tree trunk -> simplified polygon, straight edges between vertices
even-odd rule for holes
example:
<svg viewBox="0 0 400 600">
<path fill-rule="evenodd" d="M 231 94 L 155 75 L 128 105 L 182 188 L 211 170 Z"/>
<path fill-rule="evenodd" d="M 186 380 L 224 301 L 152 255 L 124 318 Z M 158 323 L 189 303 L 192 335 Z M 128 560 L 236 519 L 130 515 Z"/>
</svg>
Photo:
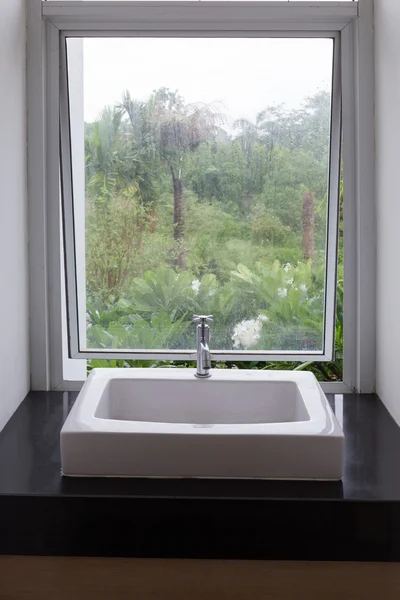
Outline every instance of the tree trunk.
<svg viewBox="0 0 400 600">
<path fill-rule="evenodd" d="M 179 175 L 177 178 L 175 172 L 171 165 L 170 169 L 172 177 L 174 202 L 174 219 L 173 223 L 174 229 L 174 238 L 178 244 L 178 256 L 175 265 L 182 269 L 185 269 L 185 261 L 183 244 L 184 240 L 184 197 L 182 181 Z"/>
<path fill-rule="evenodd" d="M 304 192 L 303 197 L 302 211 L 303 231 L 303 252 L 305 260 L 313 260 L 314 256 L 314 226 L 315 228 L 314 219 L 314 200 L 312 192 Z"/>
</svg>

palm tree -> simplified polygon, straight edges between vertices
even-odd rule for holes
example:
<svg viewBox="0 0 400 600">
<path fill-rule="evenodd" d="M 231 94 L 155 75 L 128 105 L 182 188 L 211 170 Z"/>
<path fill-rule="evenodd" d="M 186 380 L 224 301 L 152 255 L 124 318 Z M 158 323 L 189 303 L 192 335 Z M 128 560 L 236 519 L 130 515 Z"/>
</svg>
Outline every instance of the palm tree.
<svg viewBox="0 0 400 600">
<path fill-rule="evenodd" d="M 254 145 L 260 141 L 262 132 L 259 127 L 258 116 L 255 124 L 245 118 L 237 119 L 233 124 L 234 129 L 239 131 L 239 132 L 236 138 L 242 146 L 244 153 L 247 155 Z"/>
<path fill-rule="evenodd" d="M 139 190 L 139 195 L 142 206 L 147 208 L 151 208 L 158 196 L 157 178 L 156 174 L 158 156 L 154 138 L 152 125 L 147 104 L 132 98 L 129 92 L 125 90 L 120 107 L 123 113 L 127 116 L 131 131 L 131 137 L 132 145 L 137 157 L 135 164 L 135 177 Z"/>
<path fill-rule="evenodd" d="M 270 154 L 273 150 L 275 145 L 282 141 L 283 136 L 282 123 L 285 120 L 282 105 L 269 107 L 257 113 L 254 123 L 244 118 L 234 121 L 234 129 L 239 131 L 237 138 L 241 143 L 244 151 L 247 153 L 257 144 L 263 144 L 268 150 Z"/>
<path fill-rule="evenodd" d="M 135 181 L 133 164 L 138 160 L 129 140 L 129 133 L 123 119 L 123 115 L 120 109 L 113 107 L 107 107 L 101 113 L 98 119 L 92 123 L 86 125 L 85 138 L 86 170 L 87 190 L 89 197 L 98 197 L 109 198 L 114 194 L 128 185 L 133 185 Z"/>
<path fill-rule="evenodd" d="M 164 87 L 154 92 L 148 103 L 148 109 L 159 154 L 162 161 L 166 163 L 171 176 L 174 204 L 174 214 L 173 218 L 174 238 L 178 245 L 178 253 L 176 264 L 181 269 L 185 269 L 185 251 L 184 247 L 185 211 L 183 179 L 184 156 L 187 151 L 194 151 L 202 143 L 211 139 L 217 130 L 216 124 L 220 117 L 218 113 L 210 105 L 186 104 L 180 95 Z"/>
</svg>

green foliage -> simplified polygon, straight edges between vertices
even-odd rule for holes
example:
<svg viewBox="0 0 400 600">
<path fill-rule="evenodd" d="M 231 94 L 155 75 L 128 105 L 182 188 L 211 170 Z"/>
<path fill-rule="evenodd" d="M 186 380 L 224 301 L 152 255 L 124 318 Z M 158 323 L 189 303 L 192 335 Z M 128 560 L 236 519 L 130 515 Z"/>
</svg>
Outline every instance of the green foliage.
<svg viewBox="0 0 400 600">
<path fill-rule="evenodd" d="M 98 324 L 88 326 L 87 334 L 88 346 L 94 348 L 109 348 L 113 349 L 130 348 L 144 349 L 148 348 L 159 349 L 169 349 L 175 347 L 177 340 L 179 340 L 189 324 L 181 319 L 173 321 L 167 313 L 163 312 L 151 315 L 150 319 L 146 320 L 136 314 L 125 314 L 116 321 L 110 321 L 106 327 Z"/>
<path fill-rule="evenodd" d="M 246 306 L 248 315 L 256 317 L 260 312 L 267 315 L 269 321 L 262 326 L 262 334 L 252 348 L 284 350 L 290 349 L 309 350 L 317 350 L 321 348 L 323 319 L 323 300 L 317 274 L 313 272 L 311 261 L 307 263 L 301 263 L 295 267 L 289 264 L 282 268 L 279 262 L 275 261 L 272 266 L 258 263 L 253 271 L 243 265 L 239 264 L 237 270 L 232 272 L 232 282 L 233 288 L 239 301 Z"/>
<path fill-rule="evenodd" d="M 176 273 L 172 268 L 166 268 L 160 267 L 154 272 L 150 271 L 145 274 L 144 278 L 138 278 L 134 279 L 131 290 L 132 296 L 132 302 L 137 311 L 153 313 L 155 311 L 164 311 L 170 314 L 172 318 L 182 312 L 183 306 L 186 296 L 190 291 L 191 276 L 189 272 Z"/>
<path fill-rule="evenodd" d="M 85 125 L 86 172 L 86 249 L 87 343 L 90 348 L 182 349 L 195 347 L 195 329 L 191 323 L 193 313 L 212 313 L 215 317 L 212 332 L 212 349 L 320 350 L 322 346 L 328 161 L 329 152 L 330 98 L 324 91 L 309 99 L 297 110 L 286 111 L 282 106 L 268 107 L 257 115 L 253 123 L 245 119 L 237 120 L 231 133 L 224 130 L 220 113 L 212 106 L 190 105 L 176 92 L 161 87 L 146 101 L 135 100 L 127 91 L 118 106 L 105 108 L 98 120 Z M 336 331 L 337 359 L 335 363 L 216 363 L 214 368 L 310 369 L 321 379 L 335 380 L 341 378 L 343 290 L 339 281 L 338 294 L 338 318 Z M 311 192 L 314 199 L 314 225 L 315 258 L 305 263 L 303 252 L 302 199 L 304 192 Z M 190 362 L 119 361 L 91 361 L 89 367 L 102 366 L 188 367 Z M 176 234 L 177 179 L 181 182 L 184 201 L 184 225 L 178 240 Z M 339 253 L 339 279 L 342 275 L 342 249 Z"/>
<path fill-rule="evenodd" d="M 289 227 L 283 225 L 279 218 L 271 209 L 267 209 L 265 205 L 260 200 L 253 206 L 251 225 L 254 242 L 264 244 L 275 246 L 284 246 L 287 241 L 291 231 Z"/>
</svg>

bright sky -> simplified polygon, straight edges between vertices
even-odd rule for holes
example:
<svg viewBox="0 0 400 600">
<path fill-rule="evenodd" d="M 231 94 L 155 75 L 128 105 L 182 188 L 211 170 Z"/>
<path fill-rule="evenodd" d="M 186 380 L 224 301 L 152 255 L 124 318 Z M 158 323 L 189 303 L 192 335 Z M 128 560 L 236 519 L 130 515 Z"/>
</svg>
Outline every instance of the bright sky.
<svg viewBox="0 0 400 600">
<path fill-rule="evenodd" d="M 307 97 L 321 90 L 329 90 L 331 83 L 333 42 L 326 39 L 278 39 L 254 38 L 242 39 L 124 38 L 85 38 L 84 43 L 84 107 L 85 121 L 94 120 L 105 105 L 114 105 L 121 100 L 123 91 L 127 89 L 135 99 L 147 100 L 153 90 L 163 86 L 176 90 L 189 102 L 218 103 L 223 113 L 229 115 L 228 122 L 243 117 L 253 120 L 258 112 L 268 106 L 283 103 L 289 108 L 298 107 Z"/>
</svg>

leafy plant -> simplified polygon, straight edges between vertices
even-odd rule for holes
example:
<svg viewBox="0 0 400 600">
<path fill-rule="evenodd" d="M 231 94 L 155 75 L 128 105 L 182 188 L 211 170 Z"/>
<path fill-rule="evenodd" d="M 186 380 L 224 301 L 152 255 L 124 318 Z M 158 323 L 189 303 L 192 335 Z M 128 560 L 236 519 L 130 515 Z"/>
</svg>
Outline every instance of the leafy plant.
<svg viewBox="0 0 400 600">
<path fill-rule="evenodd" d="M 122 317 L 117 321 L 110 322 L 106 328 L 98 324 L 89 326 L 87 333 L 87 338 L 89 347 L 94 348 L 104 348 L 121 349 L 125 348 L 146 349 L 165 349 L 174 348 L 177 342 L 190 324 L 181 318 L 172 322 L 169 315 L 165 312 L 161 312 L 156 314 L 151 315 L 150 319 L 146 320 L 136 314 L 130 314 Z"/>
<path fill-rule="evenodd" d="M 118 105 L 105 109 L 97 120 L 85 125 L 86 175 L 86 256 L 87 342 L 90 348 L 140 349 L 195 348 L 195 329 L 191 324 L 193 313 L 212 313 L 215 317 L 212 332 L 212 349 L 316 350 L 321 348 L 323 326 L 328 158 L 329 150 L 330 95 L 320 92 L 293 111 L 281 106 L 267 107 L 252 120 L 238 119 L 233 127 L 224 129 L 220 112 L 214 107 L 188 103 L 177 93 L 161 87 L 146 100 L 135 99 L 127 91 Z M 335 380 L 341 377 L 343 328 L 342 251 L 340 249 L 335 363 L 236 362 L 215 364 L 214 368 L 310 369 L 321 379 Z M 194 363 L 186 362 L 117 360 L 113 361 L 91 361 L 88 366 L 163 366 L 184 368 Z M 302 208 L 305 194 L 314 200 L 310 204 L 309 235 L 315 245 L 312 260 L 304 261 Z"/>
</svg>

